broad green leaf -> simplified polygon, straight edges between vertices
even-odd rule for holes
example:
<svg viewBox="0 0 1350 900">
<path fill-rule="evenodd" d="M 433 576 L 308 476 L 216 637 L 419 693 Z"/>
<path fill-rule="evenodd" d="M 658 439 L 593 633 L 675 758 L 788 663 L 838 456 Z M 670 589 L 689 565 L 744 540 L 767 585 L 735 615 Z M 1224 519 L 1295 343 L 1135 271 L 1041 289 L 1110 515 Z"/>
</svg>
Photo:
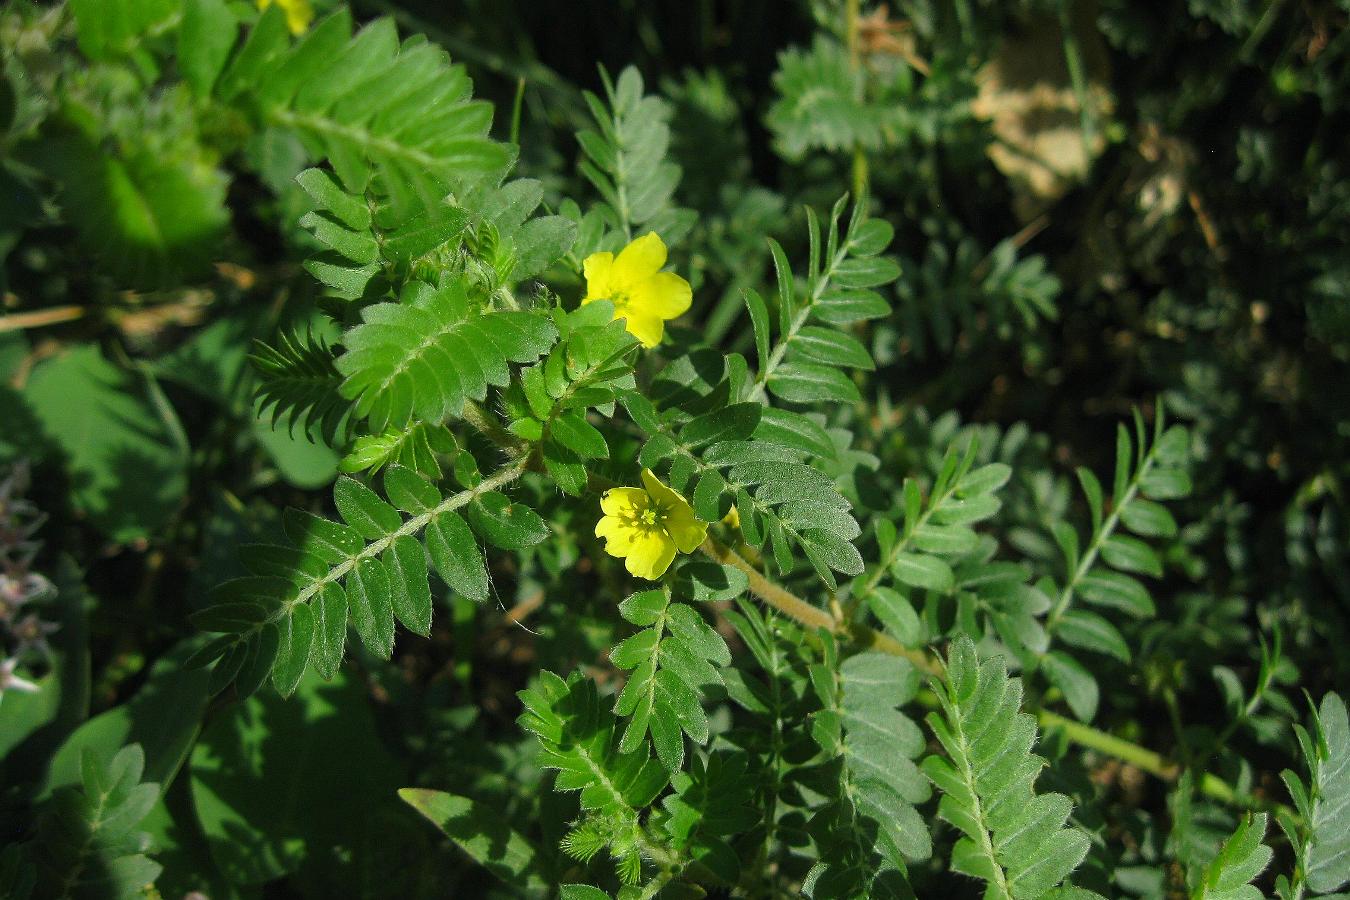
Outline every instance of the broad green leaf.
<svg viewBox="0 0 1350 900">
<path fill-rule="evenodd" d="M 909 600 L 896 591 L 883 587 L 875 587 L 867 599 L 869 607 L 883 625 L 901 644 L 911 647 L 923 645 L 926 631 L 917 613 Z"/>
<path fill-rule="evenodd" d="M 1146 574 L 1156 577 L 1162 577 L 1162 562 L 1153 549 L 1140 540 L 1125 535 L 1113 534 L 1101 544 L 1101 556 L 1105 562 L 1115 568 L 1128 572 Z"/>
<path fill-rule="evenodd" d="M 559 444 L 583 458 L 609 459 L 609 449 L 605 439 L 601 432 L 588 422 L 583 414 L 575 412 L 569 412 L 558 416 L 549 425 L 550 434 Z"/>
<path fill-rule="evenodd" d="M 1130 650 L 1119 630 L 1106 619 L 1094 613 L 1084 610 L 1070 609 L 1063 613 L 1058 623 L 1056 634 L 1063 641 L 1073 646 L 1107 654 L 1127 663 L 1131 660 Z"/>
<path fill-rule="evenodd" d="M 876 287 L 888 284 L 900 276 L 900 268 L 893 260 L 883 257 L 846 259 L 835 269 L 834 282 L 844 288 L 856 289 Z"/>
<path fill-rule="evenodd" d="M 404 535 L 394 539 L 381 558 L 389 577 L 392 608 L 399 621 L 411 631 L 424 636 L 429 635 L 433 613 L 426 560 L 426 556 L 421 545 L 411 536 Z"/>
<path fill-rule="evenodd" d="M 798 331 L 790 346 L 793 351 L 811 360 L 831 366 L 840 367 L 844 366 L 871 371 L 875 366 L 869 353 L 858 340 L 842 332 L 817 326 L 806 326 Z"/>
<path fill-rule="evenodd" d="M 385 490 L 390 499 L 399 509 L 412 514 L 423 514 L 435 508 L 443 500 L 436 488 L 415 472 L 400 465 L 391 465 L 386 470 L 384 476 Z"/>
<path fill-rule="evenodd" d="M 391 656 L 394 642 L 394 617 L 388 573 L 381 562 L 375 558 L 367 557 L 360 562 L 348 576 L 345 583 L 351 621 L 362 642 L 378 657 L 387 659 Z"/>
<path fill-rule="evenodd" d="M 1084 599 L 1091 603 L 1115 608 L 1139 617 L 1151 617 L 1156 610 L 1152 599 L 1147 590 L 1136 578 L 1096 567 L 1078 581 L 1078 590 Z"/>
<path fill-rule="evenodd" d="M 283 514 L 283 524 L 288 538 L 304 552 L 313 554 L 331 565 L 336 565 L 360 554 L 365 549 L 365 542 L 356 530 L 305 511 L 289 507 Z"/>
<path fill-rule="evenodd" d="M 208 97 L 229 56 L 238 35 L 238 21 L 224 0 L 184 0 L 182 22 L 179 29 L 177 62 L 184 80 L 200 97 Z"/>
<path fill-rule="evenodd" d="M 689 447 L 697 447 L 718 442 L 746 440 L 754 434 L 760 422 L 764 407 L 757 403 L 736 403 L 694 418 L 681 428 L 679 434 L 680 442 Z"/>
<path fill-rule="evenodd" d="M 389 755 L 378 738 L 365 691 L 359 681 L 340 676 L 327 684 L 310 672 L 287 700 L 264 691 L 244 703 L 222 708 L 199 738 L 191 759 L 191 798 L 215 864 L 237 886 L 259 885 L 294 871 L 307 862 L 333 866 L 333 852 L 343 856 L 388 841 L 411 846 L 417 826 L 395 796 L 396 787 L 406 778 L 399 761 Z M 396 870 L 382 875 L 383 888 L 399 893 L 411 888 Z"/>
<path fill-rule="evenodd" d="M 280 643 L 277 661 L 273 671 L 274 686 L 283 697 L 288 697 L 294 692 L 308 665 L 313 644 L 315 631 L 314 615 L 311 606 L 298 604 L 280 623 Z"/>
<path fill-rule="evenodd" d="M 345 592 L 340 585 L 331 582 L 325 585 L 311 606 L 315 622 L 315 634 L 311 658 L 316 672 L 322 679 L 329 680 L 338 672 L 345 647 L 348 613 L 348 602 Z"/>
<path fill-rule="evenodd" d="M 1150 501 L 1137 498 L 1121 508 L 1121 520 L 1132 532 L 1145 537 L 1157 537 L 1170 538 L 1177 534 L 1177 524 L 1171 513 L 1163 505 Z"/>
<path fill-rule="evenodd" d="M 471 858 L 514 888 L 535 896 L 546 896 L 553 882 L 546 859 L 531 843 L 501 820 L 498 810 L 488 808 L 468 798 L 438 791 L 419 788 L 403 788 L 398 791 L 399 797 L 425 817 Z"/>
<path fill-rule="evenodd" d="M 37 423 L 63 458 L 72 484 L 71 502 L 113 541 L 126 542 L 150 537 L 170 521 L 187 489 L 187 448 L 176 443 L 179 426 L 172 412 L 156 406 L 151 385 L 105 361 L 96 345 L 83 345 L 40 363 L 34 370 L 22 394 Z"/>
</svg>

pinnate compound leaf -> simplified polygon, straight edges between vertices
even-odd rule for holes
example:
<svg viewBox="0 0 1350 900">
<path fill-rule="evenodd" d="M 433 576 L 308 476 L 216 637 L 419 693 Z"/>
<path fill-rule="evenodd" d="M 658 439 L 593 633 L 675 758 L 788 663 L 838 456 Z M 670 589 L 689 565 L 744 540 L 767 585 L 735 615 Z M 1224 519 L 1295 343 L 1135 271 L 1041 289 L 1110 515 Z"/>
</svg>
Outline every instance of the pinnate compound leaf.
<svg viewBox="0 0 1350 900">
<path fill-rule="evenodd" d="M 724 640 L 692 606 L 671 601 L 667 590 L 661 589 L 637 593 L 620 604 L 621 616 L 643 629 L 611 649 L 610 660 L 621 669 L 629 670 L 628 680 L 615 702 L 615 713 L 629 718 L 620 746 L 625 752 L 641 748 L 649 734 L 658 758 L 672 773 L 680 769 L 686 759 L 682 732 L 699 744 L 708 741 L 708 721 L 701 704 L 707 688 L 724 686 L 719 669 L 731 664 L 731 656 Z"/>
<path fill-rule="evenodd" d="M 870 651 L 850 657 L 834 671 L 828 662 L 811 666 L 811 680 L 823 705 L 812 726 L 812 735 L 828 756 L 837 760 L 838 783 L 823 786 L 831 800 L 814 815 L 808 827 L 821 845 L 822 859 L 808 880 L 814 885 L 812 896 L 858 895 L 890 897 L 886 879 L 904 872 L 908 862 L 926 860 L 932 853 L 929 829 L 915 807 L 929 798 L 931 788 L 914 762 L 923 751 L 924 738 L 918 726 L 896 707 L 912 700 L 918 686 L 918 674 L 906 659 Z"/>
<path fill-rule="evenodd" d="M 344 378 L 341 388 L 343 395 L 355 401 L 354 415 L 367 419 L 376 431 L 406 424 L 414 415 L 422 421 L 438 422 L 449 416 L 458 416 L 467 401 L 485 399 L 488 386 L 505 387 L 509 379 L 508 362 L 530 363 L 547 351 L 558 332 L 549 318 L 524 311 L 486 312 L 474 307 L 461 281 L 446 276 L 436 288 L 424 282 L 410 282 L 398 303 L 382 303 L 362 309 L 363 322 L 344 334 L 345 353 L 334 363 Z"/>
<path fill-rule="evenodd" d="M 556 770 L 555 791 L 580 791 L 580 808 L 617 819 L 636 821 L 637 812 L 648 806 L 670 781 L 667 772 L 649 753 L 644 745 L 634 752 L 623 752 L 617 745 L 614 718 L 598 695 L 594 682 L 575 672 L 567 681 L 545 670 L 519 696 L 525 708 L 517 722 L 537 737 L 540 745 L 540 763 L 544 768 Z"/>
<path fill-rule="evenodd" d="M 726 839 L 754 827 L 761 817 L 754 797 L 754 783 L 749 774 L 746 754 L 739 751 L 717 751 L 704 758 L 695 754 L 687 771 L 676 772 L 672 777 L 674 792 L 663 799 L 662 803 L 668 815 L 663 827 L 679 846 L 712 871 L 725 883 L 734 884 L 741 873 L 739 856 Z"/>
<path fill-rule="evenodd" d="M 533 896 L 545 896 L 552 883 L 546 857 L 528 840 L 503 822 L 498 812 L 468 798 L 444 792 L 420 788 L 402 788 L 398 792 L 400 798 L 425 817 L 471 858 L 517 890 L 522 890 Z"/>
<path fill-rule="evenodd" d="M 1034 719 L 1021 711 L 1022 687 L 1020 679 L 1009 678 L 1001 656 L 979 662 L 973 641 L 963 635 L 953 642 L 939 699 L 943 711 L 929 714 L 927 722 L 944 750 L 923 760 L 923 770 L 943 794 L 938 814 L 963 833 L 952 854 L 952 868 L 987 882 L 985 896 L 1013 900 L 1033 900 L 1060 884 L 1083 859 L 1090 844 L 1087 835 L 1066 823 L 1073 806 L 1061 793 L 1037 794 L 1033 787 L 1045 761 L 1031 752 L 1038 735 Z"/>
<path fill-rule="evenodd" d="M 39 896 L 135 897 L 158 877 L 162 867 L 143 852 L 150 838 L 136 829 L 160 798 L 159 784 L 141 781 L 145 770 L 145 755 L 140 744 L 129 744 L 107 759 L 91 749 L 84 749 L 81 764 L 81 785 L 59 788 L 39 810 L 36 838 L 22 848 L 35 864 Z"/>
</svg>

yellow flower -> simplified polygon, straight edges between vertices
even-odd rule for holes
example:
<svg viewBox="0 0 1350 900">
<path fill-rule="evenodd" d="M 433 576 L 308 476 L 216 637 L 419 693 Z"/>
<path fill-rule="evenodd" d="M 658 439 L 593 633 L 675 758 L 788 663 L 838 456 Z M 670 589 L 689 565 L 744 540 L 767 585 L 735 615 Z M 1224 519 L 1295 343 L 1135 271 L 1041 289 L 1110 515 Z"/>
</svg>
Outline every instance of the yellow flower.
<svg viewBox="0 0 1350 900">
<path fill-rule="evenodd" d="M 666 572 L 678 551 L 692 553 L 705 539 L 707 524 L 697 519 L 691 507 L 681 495 L 660 482 L 649 469 L 642 472 L 643 488 L 613 488 L 603 495 L 601 505 L 604 515 L 595 527 L 595 535 L 606 540 L 606 552 L 618 558 L 626 558 L 626 568 L 633 575 L 654 581 Z"/>
<path fill-rule="evenodd" d="M 663 336 L 664 322 L 682 315 L 691 305 L 692 291 L 688 281 L 673 273 L 660 271 L 667 259 L 667 249 L 658 235 L 649 232 L 629 243 L 617 256 L 608 251 L 591 254 L 582 262 L 588 290 L 581 304 L 603 299 L 612 301 L 615 306 L 614 319 L 626 319 L 626 329 L 638 338 L 644 347 L 651 348 L 659 344 Z"/>
<path fill-rule="evenodd" d="M 285 13 L 289 30 L 296 35 L 303 33 L 313 21 L 315 13 L 310 0 L 275 0 Z M 256 0 L 259 9 L 264 11 L 271 6 L 273 0 Z"/>
</svg>

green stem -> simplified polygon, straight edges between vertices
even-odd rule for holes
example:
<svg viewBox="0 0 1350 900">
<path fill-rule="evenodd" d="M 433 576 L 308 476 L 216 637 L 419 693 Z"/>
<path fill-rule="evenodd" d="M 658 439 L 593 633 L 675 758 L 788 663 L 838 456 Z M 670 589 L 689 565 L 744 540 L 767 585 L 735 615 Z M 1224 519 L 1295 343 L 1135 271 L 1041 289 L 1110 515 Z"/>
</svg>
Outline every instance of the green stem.
<svg viewBox="0 0 1350 900">
<path fill-rule="evenodd" d="M 1244 62 L 1249 61 L 1257 46 L 1263 39 L 1276 20 L 1276 15 L 1284 0 L 1270 0 L 1260 19 L 1244 42 L 1238 54 L 1238 59 Z"/>
<path fill-rule="evenodd" d="M 509 138 L 511 144 L 518 145 L 521 124 L 522 110 L 526 81 L 523 75 L 517 79 L 516 91 L 513 102 Z"/>
<path fill-rule="evenodd" d="M 1089 107 L 1089 99 L 1082 59 L 1077 39 L 1073 29 L 1068 0 L 1059 0 L 1059 14 L 1066 62 L 1079 110 L 1080 128 L 1084 154 L 1084 169 L 1089 168 L 1092 157 L 1092 138 L 1095 130 L 1091 111 Z"/>
<path fill-rule="evenodd" d="M 859 0 L 846 0 L 845 9 L 845 30 L 850 68 L 856 75 L 862 70 L 861 61 Z M 865 152 L 861 144 L 855 142 L 852 151 L 852 190 L 855 197 L 863 197 L 868 181 L 868 166 Z M 856 92 L 860 101 L 865 101 L 866 89 L 866 80 L 860 76 L 856 82 Z"/>
<path fill-rule="evenodd" d="M 1180 765 L 1147 748 L 1047 710 L 1041 710 L 1036 713 L 1040 725 L 1046 729 L 1061 730 L 1069 740 L 1078 745 L 1116 758 L 1165 781 L 1175 781 L 1183 771 Z M 1280 810 L 1285 808 L 1278 804 L 1252 803 L 1248 798 L 1239 798 L 1235 789 L 1220 778 L 1206 773 L 1200 776 L 1198 784 L 1201 793 L 1221 802 L 1242 806 L 1254 805 Z"/>
</svg>

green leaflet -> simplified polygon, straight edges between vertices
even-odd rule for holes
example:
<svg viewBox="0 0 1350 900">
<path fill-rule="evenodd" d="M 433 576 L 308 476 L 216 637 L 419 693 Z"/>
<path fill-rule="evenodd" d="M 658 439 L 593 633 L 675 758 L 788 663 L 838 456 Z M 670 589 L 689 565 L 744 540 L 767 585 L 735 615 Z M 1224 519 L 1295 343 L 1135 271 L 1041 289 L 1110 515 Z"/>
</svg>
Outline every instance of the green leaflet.
<svg viewBox="0 0 1350 900">
<path fill-rule="evenodd" d="M 1201 882 L 1191 894 L 1193 900 L 1263 900 L 1262 892 L 1250 884 L 1268 865 L 1274 852 L 1262 843 L 1269 817 L 1264 813 L 1253 814 L 1248 814 L 1239 824 L 1234 834 L 1225 841 L 1218 854 L 1205 870 Z"/>
<path fill-rule="evenodd" d="M 973 642 L 963 635 L 952 644 L 945 680 L 939 695 L 943 713 L 930 713 L 926 720 L 945 753 L 925 758 L 922 770 L 943 793 L 938 814 L 964 834 L 952 851 L 952 868 L 987 882 L 986 896 L 1008 900 L 1033 900 L 1060 884 L 1083 859 L 1088 849 L 1088 835 L 1065 824 L 1073 806 L 1068 797 L 1058 793 L 1036 794 L 1033 785 L 1045 761 L 1031 751 L 1037 736 L 1035 720 L 1021 711 L 1022 681 L 1008 678 L 1001 656 L 979 662 Z"/>
<path fill-rule="evenodd" d="M 465 797 L 438 791 L 410 787 L 398 790 L 399 797 L 419 812 L 473 859 L 517 889 L 523 889 L 531 896 L 544 896 L 550 887 L 551 877 L 543 857 L 529 841 L 497 818 L 496 811 Z"/>
</svg>

